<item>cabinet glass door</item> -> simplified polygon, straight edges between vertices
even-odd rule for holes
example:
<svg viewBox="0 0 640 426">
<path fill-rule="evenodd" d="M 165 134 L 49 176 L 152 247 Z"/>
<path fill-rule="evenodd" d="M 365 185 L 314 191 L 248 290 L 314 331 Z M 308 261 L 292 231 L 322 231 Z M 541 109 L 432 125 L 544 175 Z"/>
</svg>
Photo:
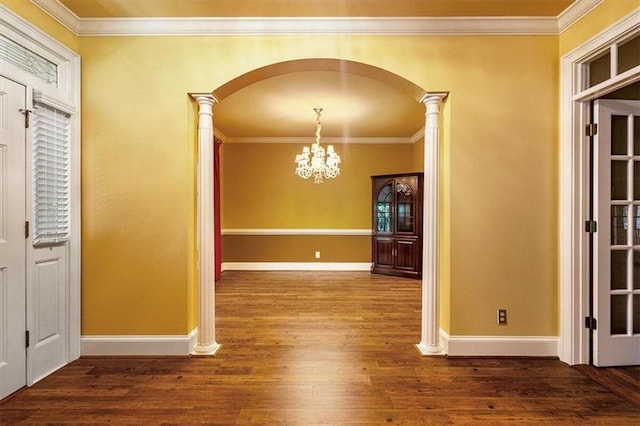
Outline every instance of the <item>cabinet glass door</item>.
<svg viewBox="0 0 640 426">
<path fill-rule="evenodd" d="M 409 185 L 399 182 L 397 185 L 397 205 L 396 228 L 397 232 L 408 233 L 414 233 L 414 212 L 415 196 L 413 191 Z"/>
<path fill-rule="evenodd" d="M 391 217 L 393 198 L 393 192 L 392 185 L 390 182 L 388 185 L 384 186 L 378 194 L 376 202 L 376 229 L 378 233 L 391 233 Z"/>
</svg>

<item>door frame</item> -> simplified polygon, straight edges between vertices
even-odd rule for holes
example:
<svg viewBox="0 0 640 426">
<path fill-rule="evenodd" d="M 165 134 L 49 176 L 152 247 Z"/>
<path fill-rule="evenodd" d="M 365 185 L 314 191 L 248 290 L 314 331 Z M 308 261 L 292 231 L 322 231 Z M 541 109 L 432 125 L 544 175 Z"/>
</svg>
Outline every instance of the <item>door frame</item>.
<svg viewBox="0 0 640 426">
<path fill-rule="evenodd" d="M 590 101 L 640 80 L 640 65 L 585 90 L 579 90 L 586 77 L 584 64 L 623 38 L 640 29 L 640 10 L 635 10 L 561 58 L 560 140 L 559 177 L 559 249 L 559 286 L 560 314 L 558 355 L 561 360 L 571 365 L 589 363 L 589 334 L 584 322 L 589 313 L 589 236 L 584 227 L 589 217 L 589 153 L 588 138 L 583 130 L 590 121 Z"/>
<path fill-rule="evenodd" d="M 58 79 L 57 86 L 49 85 L 28 72 L 8 64 L 3 64 L 2 75 L 26 86 L 28 107 L 31 103 L 33 90 L 38 90 L 51 101 L 73 106 L 76 112 L 71 116 L 70 131 L 70 236 L 67 246 L 67 321 L 65 325 L 68 338 L 65 350 L 66 364 L 78 359 L 81 354 L 80 338 L 81 332 L 81 234 L 80 147 L 80 56 L 15 13 L 4 5 L 0 5 L 0 29 L 4 36 L 57 65 Z M 32 169 L 28 166 L 31 162 L 27 160 L 27 185 L 25 189 L 28 201 L 33 196 L 30 187 Z M 32 369 L 27 362 L 27 387 L 40 378 L 33 377 Z M 28 261 L 33 258 L 33 245 L 26 244 L 27 268 L 31 267 Z M 27 156 L 30 156 L 32 141 L 30 132 L 27 132 Z M 27 207 L 27 220 L 33 222 L 33 212 Z M 27 325 L 33 323 L 32 313 L 27 311 Z M 24 286 L 29 286 L 29 271 L 27 271 L 27 281 Z M 28 299 L 26 305 L 30 307 L 32 301 Z"/>
</svg>

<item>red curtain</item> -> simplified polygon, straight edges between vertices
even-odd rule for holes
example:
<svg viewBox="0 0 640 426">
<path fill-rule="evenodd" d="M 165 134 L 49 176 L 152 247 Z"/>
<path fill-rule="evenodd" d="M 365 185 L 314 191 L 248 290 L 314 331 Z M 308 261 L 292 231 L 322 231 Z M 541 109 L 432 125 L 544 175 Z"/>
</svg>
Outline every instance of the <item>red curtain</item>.
<svg viewBox="0 0 640 426">
<path fill-rule="evenodd" d="M 219 154 L 222 143 L 220 139 L 214 137 L 214 222 L 215 248 L 214 246 L 215 257 L 214 261 L 215 267 L 215 280 L 219 280 L 221 277 L 221 232 L 220 209 L 220 165 Z"/>
</svg>

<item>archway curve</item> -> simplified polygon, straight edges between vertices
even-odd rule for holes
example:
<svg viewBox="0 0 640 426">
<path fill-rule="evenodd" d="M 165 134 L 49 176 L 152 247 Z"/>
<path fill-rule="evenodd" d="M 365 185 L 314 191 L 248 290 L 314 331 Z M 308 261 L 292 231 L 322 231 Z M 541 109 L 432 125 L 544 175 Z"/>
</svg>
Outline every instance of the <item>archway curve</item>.
<svg viewBox="0 0 640 426">
<path fill-rule="evenodd" d="M 308 71 L 325 71 L 344 72 L 370 78 L 379 82 L 384 83 L 397 90 L 420 102 L 426 94 L 425 90 L 408 80 L 394 73 L 372 65 L 349 60 L 326 58 L 317 58 L 313 59 L 304 59 L 285 61 L 264 66 L 253 70 L 241 75 L 217 88 L 211 94 L 220 102 L 237 91 L 254 83 L 276 76 L 290 73 Z"/>
<path fill-rule="evenodd" d="M 199 300 L 198 325 L 194 353 L 214 355 L 221 346 L 215 340 L 215 288 L 213 272 L 214 252 L 213 214 L 214 208 L 213 174 L 214 170 L 213 143 L 214 139 L 212 106 L 239 90 L 252 84 L 275 76 L 304 71 L 324 71 L 345 72 L 374 79 L 390 86 L 425 105 L 424 158 L 425 181 L 423 215 L 423 282 L 421 340 L 416 346 L 422 355 L 441 355 L 447 353 L 440 341 L 439 314 L 439 277 L 438 268 L 439 246 L 438 242 L 439 182 L 439 125 L 440 105 L 449 92 L 428 92 L 403 77 L 375 66 L 348 60 L 320 58 L 287 61 L 271 64 L 248 72 L 226 83 L 208 94 L 190 94 L 198 102 L 198 181 L 197 185 L 198 217 L 197 229 L 199 249 Z"/>
</svg>

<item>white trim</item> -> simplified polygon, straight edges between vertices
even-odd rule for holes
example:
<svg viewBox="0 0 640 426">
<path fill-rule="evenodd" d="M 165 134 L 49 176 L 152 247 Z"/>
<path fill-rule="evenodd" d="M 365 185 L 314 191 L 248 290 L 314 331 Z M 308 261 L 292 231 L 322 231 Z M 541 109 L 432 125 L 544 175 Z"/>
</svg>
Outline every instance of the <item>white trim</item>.
<svg viewBox="0 0 640 426">
<path fill-rule="evenodd" d="M 419 101 L 425 105 L 425 117 L 424 150 L 423 156 L 424 172 L 422 229 L 422 287 L 421 340 L 416 346 L 423 356 L 443 354 L 443 348 L 440 341 L 439 311 L 440 307 L 439 295 L 440 289 L 439 262 L 440 249 L 439 240 L 440 170 L 439 157 L 440 141 L 439 136 L 440 106 L 449 92 L 431 92 L 425 94 Z"/>
<path fill-rule="evenodd" d="M 36 5 L 52 17 L 57 21 L 76 35 L 79 35 L 79 32 L 81 24 L 81 20 L 78 16 L 57 0 L 30 0 Z"/>
<path fill-rule="evenodd" d="M 442 330 L 440 330 L 442 342 L 448 356 L 519 356 L 552 357 L 558 356 L 558 337 L 550 336 L 450 336 Z"/>
<path fill-rule="evenodd" d="M 411 144 L 415 143 L 415 135 L 408 137 L 350 137 L 346 136 L 334 137 L 322 137 L 322 141 L 326 144 Z M 313 142 L 313 138 L 308 136 L 296 137 L 232 137 L 227 136 L 222 140 L 226 143 L 239 144 L 308 144 Z"/>
<path fill-rule="evenodd" d="M 222 267 L 223 272 L 232 270 L 237 271 L 370 271 L 372 264 L 368 262 L 281 262 L 223 262 Z"/>
<path fill-rule="evenodd" d="M 449 350 L 449 346 L 448 344 L 450 336 L 449 335 L 444 329 L 440 328 L 439 330 L 440 336 L 440 342 L 442 349 L 443 354 L 448 354 Z M 419 346 L 418 349 L 420 350 Z"/>
<path fill-rule="evenodd" d="M 81 337 L 82 352 L 82 356 L 96 356 L 149 355 L 157 356 L 178 355 L 188 355 L 192 352 L 195 345 L 197 330 L 196 328 L 187 335 L 89 335 Z"/>
<path fill-rule="evenodd" d="M 388 18 L 336 17 L 265 17 L 253 18 L 249 17 L 229 18 L 211 17 L 209 18 L 80 18 L 76 33 L 81 36 L 149 36 L 230 35 L 431 35 L 505 35 L 554 35 L 558 33 L 558 22 L 556 17 L 448 17 L 443 18 L 401 17 Z M 43 0 L 32 0 L 37 4 Z"/>
<path fill-rule="evenodd" d="M 76 113 L 76 108 L 72 105 L 57 98 L 51 96 L 41 91 L 36 89 L 33 94 L 33 99 L 34 103 L 42 103 L 68 114 L 71 115 Z"/>
<path fill-rule="evenodd" d="M 557 17 L 284 17 L 264 18 L 237 17 L 227 18 L 214 17 L 194 18 L 80 18 L 56 0 L 30 0 L 75 34 L 82 36 L 180 35 L 328 35 L 332 34 L 353 35 L 475 35 L 556 35 L 565 30 L 603 1 L 601 0 L 577 0 Z"/>
<path fill-rule="evenodd" d="M 299 236 L 314 235 L 339 236 L 368 236 L 372 235 L 372 229 L 254 229 L 230 228 L 230 229 L 221 229 L 221 235 L 295 235 Z"/>
<path fill-rule="evenodd" d="M 560 331 L 558 354 L 561 360 L 571 365 L 588 363 L 588 353 L 589 349 L 588 332 L 584 327 L 584 320 L 588 312 L 588 239 L 583 227 L 584 221 L 588 219 L 588 154 L 582 130 L 588 119 L 588 101 L 607 92 L 614 90 L 622 79 L 629 82 L 637 78 L 624 73 L 590 90 L 574 95 L 574 88 L 578 87 L 580 79 L 579 65 L 609 45 L 625 37 L 640 26 L 640 9 L 637 9 L 562 57 L 561 62 L 561 84 L 559 176 L 559 224 L 558 228 L 559 248 L 559 285 Z M 638 73 L 637 67 L 631 71 Z"/>
<path fill-rule="evenodd" d="M 563 32 L 602 3 L 605 0 L 576 0 L 566 9 L 557 16 L 559 34 Z"/>
<path fill-rule="evenodd" d="M 572 99 L 575 101 L 587 101 L 592 100 L 634 83 L 640 80 L 640 64 L 638 66 L 594 86 L 579 93 Z"/>
<path fill-rule="evenodd" d="M 213 95 L 206 93 L 192 93 L 191 95 L 198 103 L 198 129 L 197 134 L 198 142 L 197 183 L 197 238 L 198 260 L 198 323 L 197 342 L 193 350 L 199 355 L 215 355 L 220 348 L 215 338 L 215 291 L 214 270 L 215 248 L 214 218 L 215 202 L 213 182 L 215 159 L 213 123 L 213 104 L 218 102 Z"/>
</svg>

